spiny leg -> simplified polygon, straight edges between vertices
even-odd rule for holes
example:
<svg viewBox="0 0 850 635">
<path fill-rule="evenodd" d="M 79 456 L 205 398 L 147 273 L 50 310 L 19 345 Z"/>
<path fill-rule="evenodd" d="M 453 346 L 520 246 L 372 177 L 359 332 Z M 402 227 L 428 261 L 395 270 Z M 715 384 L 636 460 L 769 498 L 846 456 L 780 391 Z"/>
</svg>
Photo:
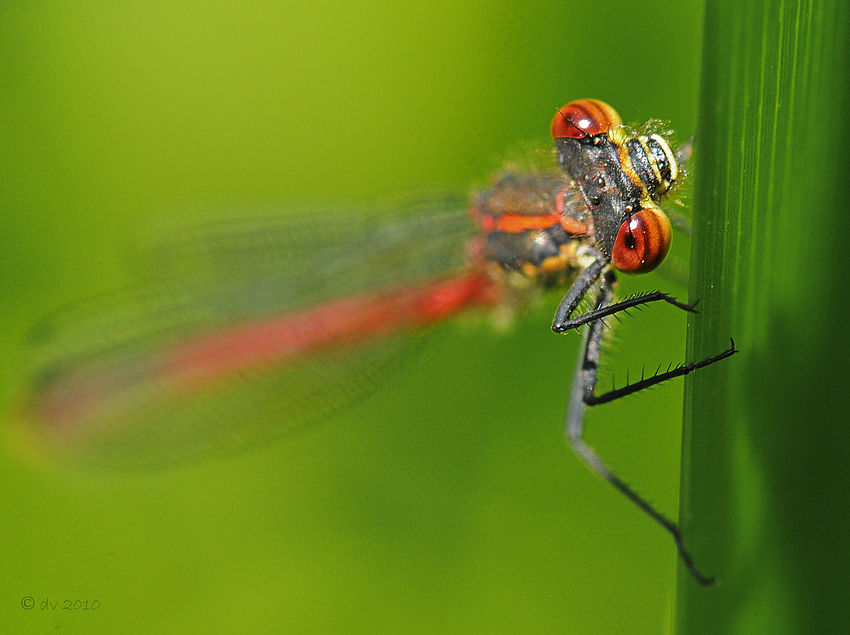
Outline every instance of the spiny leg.
<svg viewBox="0 0 850 635">
<path fill-rule="evenodd" d="M 686 311 L 695 312 L 695 306 L 679 302 L 671 296 L 660 291 L 655 291 L 640 295 L 633 296 L 612 304 L 612 290 L 616 282 L 615 276 L 610 263 L 599 253 L 595 260 L 578 277 L 561 302 L 554 317 L 552 328 L 554 332 L 561 333 L 598 321 L 605 317 L 656 301 L 664 301 Z M 603 279 L 602 288 L 593 309 L 574 318 L 569 318 L 593 284 L 601 275 Z"/>
<path fill-rule="evenodd" d="M 635 392 L 669 379 L 680 376 L 730 356 L 736 352 L 733 341 L 730 349 L 718 355 L 695 363 L 684 365 L 599 396 L 595 393 L 604 324 L 598 317 L 587 324 L 584 339 L 584 344 L 572 390 L 566 418 L 566 435 L 571 446 L 587 465 L 635 504 L 672 535 L 681 559 L 694 578 L 702 585 L 714 584 L 714 579 L 705 576 L 695 567 L 693 560 L 686 548 L 678 526 L 657 510 L 609 469 L 596 453 L 583 439 L 583 417 L 586 406 L 598 405 Z M 594 308 L 589 314 L 600 315 L 601 307 L 608 307 L 613 295 L 613 291 L 610 284 L 601 286 Z M 671 301 L 676 305 L 687 310 L 694 308 Z M 623 303 L 615 305 L 622 307 Z"/>
</svg>

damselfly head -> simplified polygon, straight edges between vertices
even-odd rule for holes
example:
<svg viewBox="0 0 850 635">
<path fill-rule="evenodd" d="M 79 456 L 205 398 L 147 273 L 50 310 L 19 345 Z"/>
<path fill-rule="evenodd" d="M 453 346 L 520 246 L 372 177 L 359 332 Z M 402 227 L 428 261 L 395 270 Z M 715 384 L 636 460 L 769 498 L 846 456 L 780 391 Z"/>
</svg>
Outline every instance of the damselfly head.
<svg viewBox="0 0 850 635">
<path fill-rule="evenodd" d="M 669 250 L 672 235 L 670 221 L 657 203 L 674 187 L 679 175 L 678 160 L 663 132 L 643 134 L 622 124 L 621 118 L 611 106 L 598 100 L 585 99 L 571 102 L 559 110 L 554 117 L 551 128 L 560 166 L 573 180 L 593 218 L 594 240 L 597 249 L 618 269 L 626 273 L 644 273 L 653 269 L 661 263 Z"/>
</svg>

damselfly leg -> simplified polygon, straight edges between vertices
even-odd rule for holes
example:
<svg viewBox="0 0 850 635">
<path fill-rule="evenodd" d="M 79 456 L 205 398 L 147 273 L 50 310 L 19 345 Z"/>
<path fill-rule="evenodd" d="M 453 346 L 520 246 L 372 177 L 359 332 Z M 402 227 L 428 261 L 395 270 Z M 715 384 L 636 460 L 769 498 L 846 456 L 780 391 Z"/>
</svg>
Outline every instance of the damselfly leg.
<svg viewBox="0 0 850 635">
<path fill-rule="evenodd" d="M 582 348 L 566 414 L 565 434 L 572 449 L 588 466 L 624 495 L 667 531 L 673 538 L 682 561 L 697 582 L 705 586 L 712 585 L 715 580 L 698 571 L 686 547 L 678 525 L 663 514 L 615 474 L 583 439 L 585 407 L 607 403 L 671 379 L 682 376 L 731 356 L 737 352 L 733 340 L 728 350 L 697 362 L 681 365 L 599 395 L 595 393 L 605 325 L 604 318 L 654 301 L 664 301 L 688 312 L 696 312 L 695 306 L 681 303 L 659 291 L 614 302 L 613 290 L 616 283 L 615 274 L 610 268 L 601 275 L 602 279 L 592 310 L 571 319 L 567 319 L 595 280 L 593 274 L 599 277 L 602 268 L 590 266 L 584 273 L 589 275 L 579 277 L 562 302 L 556 314 L 553 330 L 560 333 L 586 325 Z"/>
</svg>

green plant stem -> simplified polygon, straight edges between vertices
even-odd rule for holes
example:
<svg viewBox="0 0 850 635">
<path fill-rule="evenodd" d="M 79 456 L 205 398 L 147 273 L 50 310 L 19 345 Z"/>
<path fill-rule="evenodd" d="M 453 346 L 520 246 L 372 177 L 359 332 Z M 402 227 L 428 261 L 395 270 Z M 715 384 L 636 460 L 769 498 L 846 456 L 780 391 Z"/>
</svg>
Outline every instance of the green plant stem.
<svg viewBox="0 0 850 635">
<path fill-rule="evenodd" d="M 677 633 L 841 633 L 850 621 L 850 551 L 845 530 L 850 519 L 850 471 L 846 466 L 850 437 L 850 340 L 846 283 L 850 258 L 844 231 L 850 210 L 847 183 L 850 95 L 848 80 L 850 10 L 844 0 L 743 2 L 720 0 L 708 3 L 705 23 L 704 60 L 696 157 L 695 221 L 691 269 L 691 301 L 699 299 L 701 312 L 690 321 L 688 339 L 689 359 L 699 359 L 723 349 L 731 335 L 742 352 L 726 362 L 696 374 L 686 383 L 681 526 L 698 566 L 719 579 L 715 588 L 700 588 L 679 568 L 676 623 Z"/>
</svg>

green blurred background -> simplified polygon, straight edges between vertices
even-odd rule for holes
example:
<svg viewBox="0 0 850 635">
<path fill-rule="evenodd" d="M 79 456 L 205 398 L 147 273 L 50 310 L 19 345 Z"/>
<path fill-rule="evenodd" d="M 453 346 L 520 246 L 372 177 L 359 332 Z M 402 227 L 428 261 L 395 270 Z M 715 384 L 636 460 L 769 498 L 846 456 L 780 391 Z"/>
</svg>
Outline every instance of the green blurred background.
<svg viewBox="0 0 850 635">
<path fill-rule="evenodd" d="M 319 2 L 301 6 L 259 2 L 63 3 L 0 9 L 2 177 L 0 192 L 0 294 L 2 305 L 0 398 L 4 404 L 25 387 L 23 338 L 37 318 L 61 305 L 127 284 L 127 242 L 166 223 L 233 216 L 255 209 L 334 201 L 362 201 L 422 187 L 464 188 L 484 181 L 507 151 L 522 141 L 545 139 L 554 110 L 574 98 L 597 97 L 614 105 L 628 123 L 663 117 L 685 138 L 696 125 L 702 2 L 532 3 L 463 1 L 448 3 Z M 501 335 L 475 321 L 454 320 L 369 399 L 284 443 L 226 460 L 148 475 L 104 475 L 40 463 L 2 446 L 0 620 L 11 633 L 317 632 L 511 632 L 669 633 L 675 557 L 670 538 L 573 458 L 563 443 L 561 420 L 580 338 L 553 336 L 549 328 L 556 297 Z M 589 415 L 589 441 L 641 492 L 675 517 L 681 418 L 681 385 L 662 387 Z M 608 360 L 619 377 L 684 357 L 684 315 L 654 306 L 617 329 Z M 684 298 L 684 289 L 655 276 L 623 281 L 622 293 L 661 286 Z M 98 600 L 97 611 L 64 611 L 62 601 Z M 35 609 L 21 608 L 25 596 L 34 598 Z"/>
</svg>

